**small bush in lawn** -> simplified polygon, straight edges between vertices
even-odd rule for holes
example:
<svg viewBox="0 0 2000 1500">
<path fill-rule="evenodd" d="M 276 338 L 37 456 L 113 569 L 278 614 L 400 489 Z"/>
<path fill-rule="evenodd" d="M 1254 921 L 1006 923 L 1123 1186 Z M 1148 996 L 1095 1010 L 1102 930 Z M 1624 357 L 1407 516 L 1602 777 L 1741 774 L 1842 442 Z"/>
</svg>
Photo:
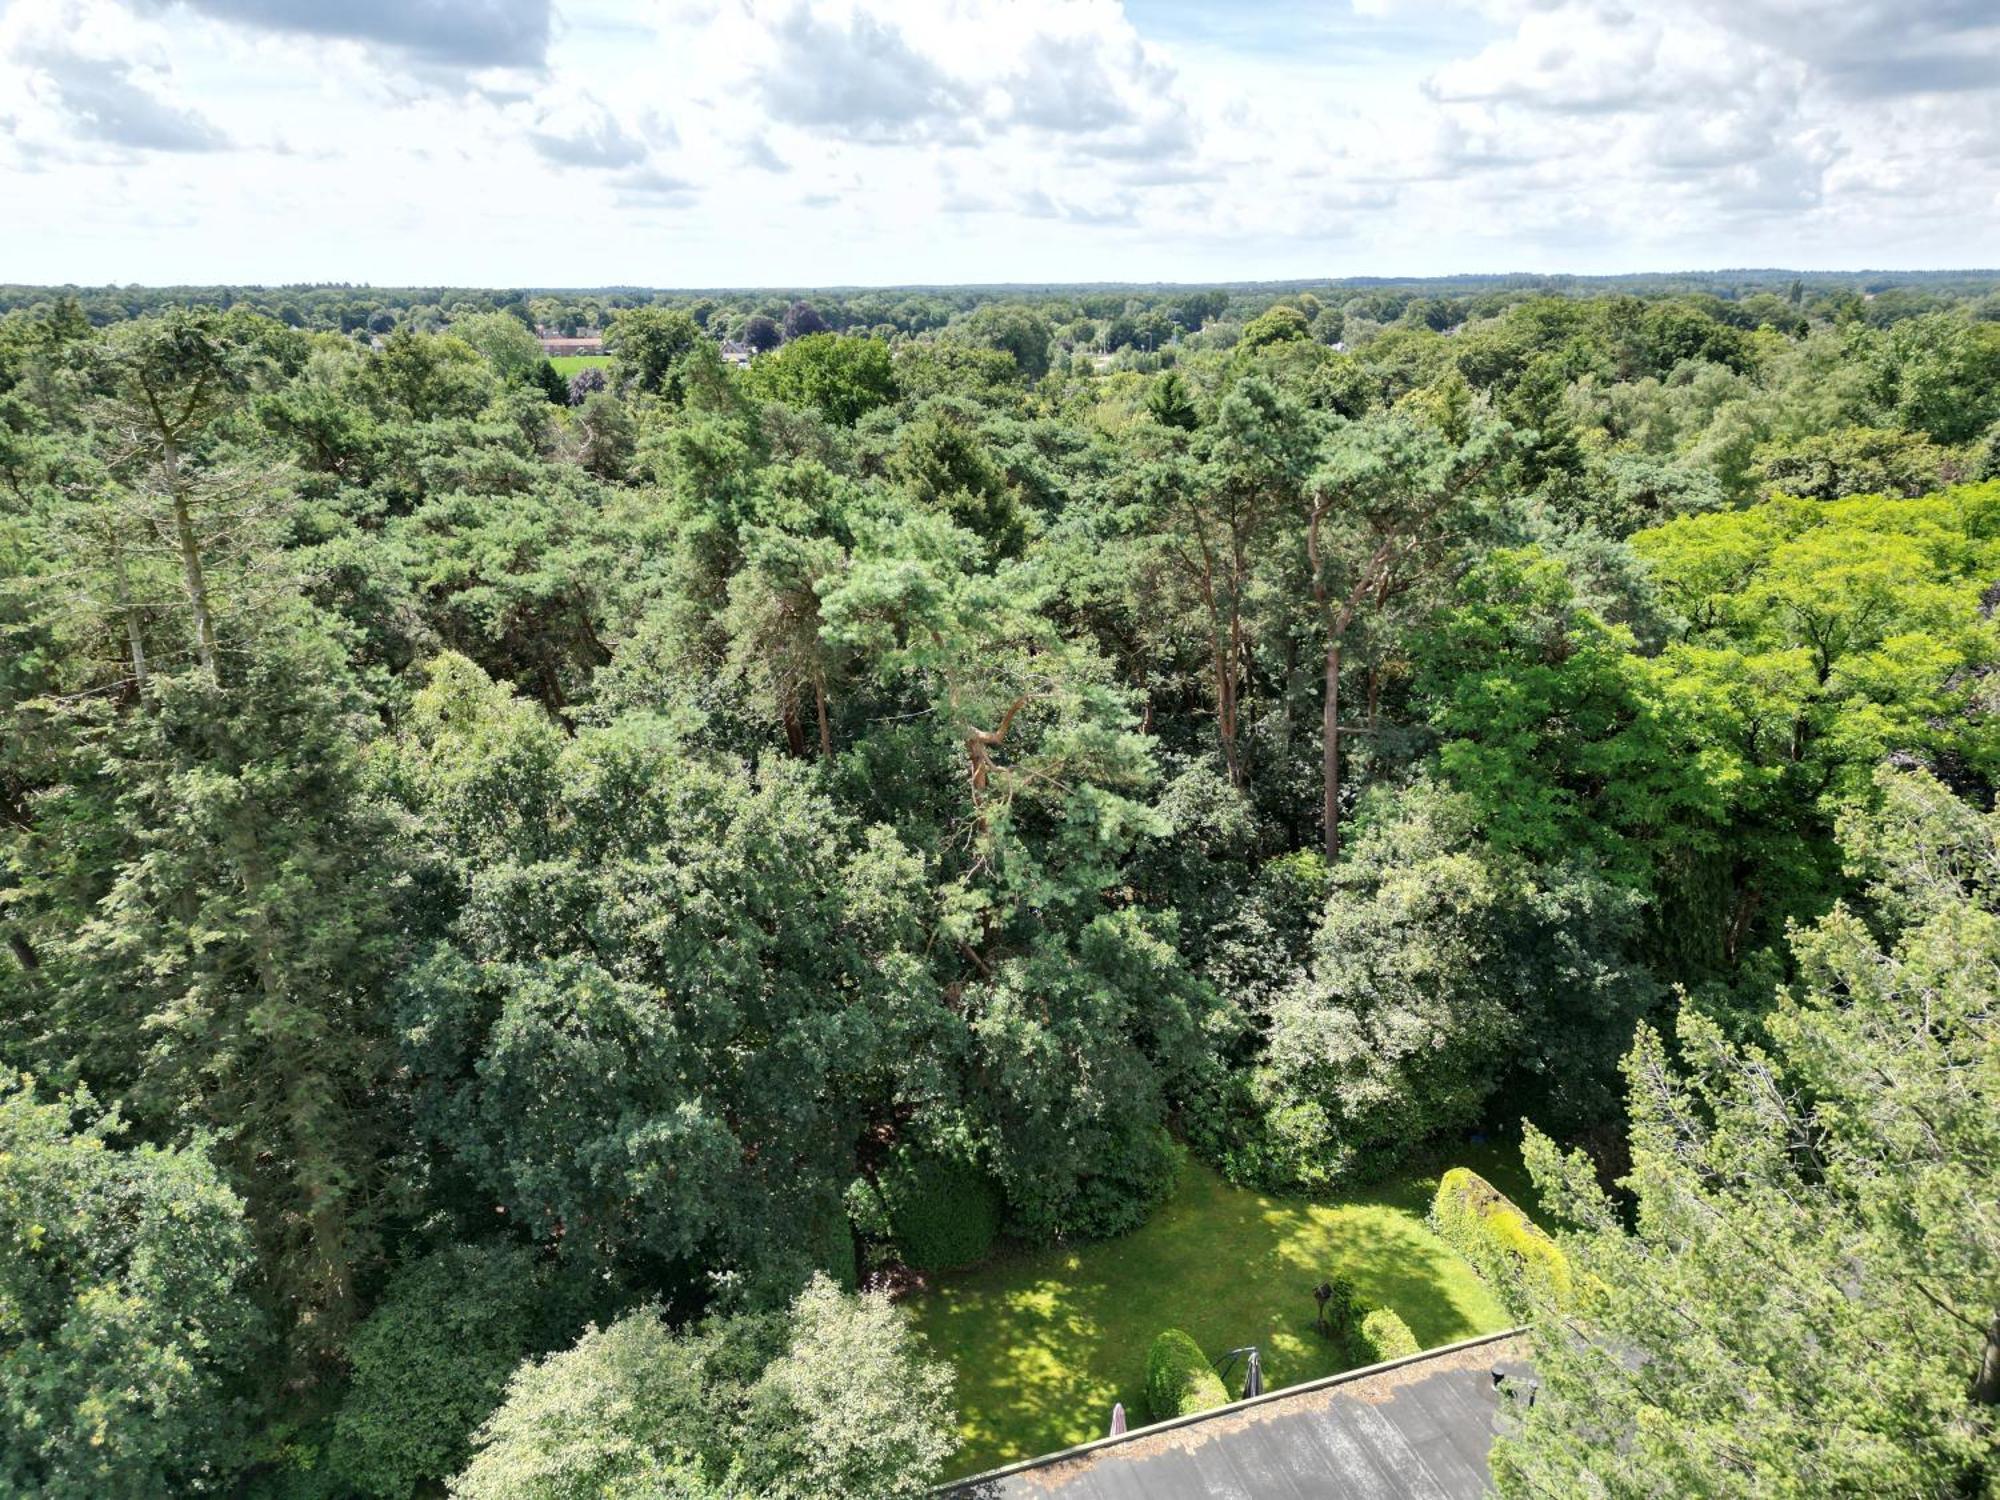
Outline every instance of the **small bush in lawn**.
<svg viewBox="0 0 2000 1500">
<path fill-rule="evenodd" d="M 939 1270 L 979 1260 L 991 1249 L 1002 1215 L 1002 1199 L 992 1179 L 973 1165 L 922 1152 L 902 1150 L 880 1175 L 879 1184 L 895 1245 L 903 1261 L 916 1270 Z"/>
<path fill-rule="evenodd" d="M 1362 1309 L 1353 1283 L 1346 1278 L 1335 1276 L 1322 1288 L 1327 1294 L 1321 1305 L 1321 1319 L 1325 1335 L 1336 1342 L 1347 1340 Z"/>
<path fill-rule="evenodd" d="M 1156 1338 L 1148 1354 L 1145 1386 L 1147 1403 L 1152 1420 L 1161 1421 L 1229 1404 L 1226 1388 L 1193 1338 L 1181 1329 L 1167 1329 Z"/>
<path fill-rule="evenodd" d="M 1373 1309 L 1362 1318 L 1359 1329 L 1362 1363 L 1367 1364 L 1381 1363 L 1419 1353 L 1421 1346 L 1406 1322 L 1392 1308 Z"/>
<path fill-rule="evenodd" d="M 1465 1168 L 1453 1168 L 1442 1176 L 1432 1205 L 1431 1221 L 1441 1238 L 1466 1258 L 1492 1287 L 1513 1316 L 1524 1317 L 1537 1301 L 1567 1302 L 1571 1293 L 1571 1271 L 1562 1250 L 1510 1200 L 1477 1174 Z"/>
</svg>

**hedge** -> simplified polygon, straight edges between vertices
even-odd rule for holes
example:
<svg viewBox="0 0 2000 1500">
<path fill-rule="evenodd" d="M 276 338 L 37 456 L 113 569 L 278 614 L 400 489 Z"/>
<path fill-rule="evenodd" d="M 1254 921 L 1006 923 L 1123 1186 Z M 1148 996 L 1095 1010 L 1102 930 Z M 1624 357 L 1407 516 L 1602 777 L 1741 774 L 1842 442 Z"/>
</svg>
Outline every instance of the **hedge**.
<svg viewBox="0 0 2000 1500">
<path fill-rule="evenodd" d="M 1003 1207 L 1002 1197 L 992 1179 L 973 1165 L 907 1149 L 899 1151 L 877 1179 L 897 1253 L 906 1265 L 921 1271 L 941 1270 L 979 1260 L 989 1252 L 999 1228 Z"/>
<path fill-rule="evenodd" d="M 1154 1422 L 1220 1407 L 1230 1403 L 1226 1388 L 1193 1338 L 1181 1329 L 1167 1329 L 1155 1339 L 1148 1354 L 1145 1385 L 1147 1405 Z"/>
<path fill-rule="evenodd" d="M 1432 1205 L 1431 1222 L 1445 1242 L 1464 1256 L 1491 1286 L 1512 1315 L 1523 1318 L 1537 1302 L 1565 1303 L 1570 1299 L 1572 1287 L 1569 1264 L 1561 1249 L 1503 1194 L 1470 1169 L 1454 1168 L 1442 1176 Z"/>
<path fill-rule="evenodd" d="M 1421 1346 L 1406 1322 L 1392 1309 L 1384 1307 L 1370 1311 L 1361 1321 L 1358 1333 L 1365 1364 L 1381 1363 L 1421 1352 Z"/>
</svg>

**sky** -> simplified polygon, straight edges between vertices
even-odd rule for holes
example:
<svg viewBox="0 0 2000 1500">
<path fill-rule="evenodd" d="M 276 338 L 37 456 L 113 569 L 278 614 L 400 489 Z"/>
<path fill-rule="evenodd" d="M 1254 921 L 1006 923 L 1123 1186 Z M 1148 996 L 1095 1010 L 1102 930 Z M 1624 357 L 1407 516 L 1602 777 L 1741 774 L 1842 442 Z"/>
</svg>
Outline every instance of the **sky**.
<svg viewBox="0 0 2000 1500">
<path fill-rule="evenodd" d="M 2000 0 L 606 0 L 0 0 L 0 282 L 782 287 L 930 283 L 1235 280 L 1503 271 L 1599 273 L 1720 267 L 1927 268 L 2000 266 Z"/>
</svg>

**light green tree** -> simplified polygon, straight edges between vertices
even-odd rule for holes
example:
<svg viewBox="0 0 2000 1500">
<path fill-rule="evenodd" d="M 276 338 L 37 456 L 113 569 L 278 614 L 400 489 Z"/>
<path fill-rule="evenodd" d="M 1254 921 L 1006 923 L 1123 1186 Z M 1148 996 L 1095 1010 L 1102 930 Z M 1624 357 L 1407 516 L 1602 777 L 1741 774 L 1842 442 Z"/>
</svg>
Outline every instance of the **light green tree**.
<svg viewBox="0 0 2000 1500">
<path fill-rule="evenodd" d="M 261 1353 L 258 1317 L 250 1297 L 251 1239 L 240 1200 L 222 1183 L 201 1146 L 177 1149 L 119 1143 L 124 1126 L 115 1113 L 101 1115 L 88 1093 L 43 1102 L 29 1078 L 0 1083 L 0 1494 L 56 1500 L 122 1500 L 223 1491 L 243 1458 L 242 1374 Z"/>
<path fill-rule="evenodd" d="M 675 1334 L 653 1308 L 642 1309 L 601 1330 L 592 1328 L 570 1349 L 519 1368 L 505 1399 L 476 1435 L 474 1457 L 449 1487 L 456 1500 L 570 1500 L 583 1496 L 638 1500 L 912 1500 L 929 1492 L 955 1443 L 949 1370 L 926 1357 L 903 1316 L 880 1294 L 843 1294 L 822 1276 L 805 1287 L 784 1317 L 738 1318 Z"/>
</svg>

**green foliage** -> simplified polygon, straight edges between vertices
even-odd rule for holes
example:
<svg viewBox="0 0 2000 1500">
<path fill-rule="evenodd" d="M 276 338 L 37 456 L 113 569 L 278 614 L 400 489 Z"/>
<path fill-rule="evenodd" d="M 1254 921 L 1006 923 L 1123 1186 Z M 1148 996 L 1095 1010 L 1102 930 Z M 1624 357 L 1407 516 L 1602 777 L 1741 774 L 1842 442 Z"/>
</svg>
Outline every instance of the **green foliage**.
<svg viewBox="0 0 2000 1500">
<path fill-rule="evenodd" d="M 673 1308 L 697 1401 L 632 1485 L 784 1490 L 737 1463 L 748 1390 L 785 1345 L 770 1318 L 820 1272 L 850 1282 L 857 1234 L 931 1262 L 981 1254 L 994 1233 L 1194 1290 L 1179 1303 L 1268 1313 L 1142 1238 L 1178 1213 L 1179 1137 L 1243 1182 L 1324 1193 L 1521 1114 L 1552 1135 L 1607 1146 L 1628 1109 L 1617 1066 L 1642 1018 L 1771 1047 L 1807 950 L 1785 944 L 1843 901 L 1886 936 L 1892 902 L 1842 859 L 1835 829 L 1893 798 L 1877 770 L 1921 766 L 1977 806 L 1994 791 L 2000 497 L 1990 482 L 1996 328 L 1978 278 L 1804 278 L 1727 277 L 1216 289 L 671 294 L 324 287 L 1 292 L 0 581 L 0 1060 L 119 1105 L 158 1152 L 202 1152 L 241 1203 L 272 1334 L 239 1396 L 267 1490 L 434 1484 L 524 1334 L 531 1277 L 466 1262 L 462 1304 L 429 1252 L 506 1237 L 551 1291 Z M 1240 1229 L 1297 1295 L 1338 1270 L 1434 1342 L 1486 1305 L 1435 1240 L 1371 1221 L 1411 1262 L 1453 1267 L 1400 1283 L 1302 1229 L 1311 1265 Z M 616 379 L 559 393 L 528 329 L 609 329 Z M 1265 1346 L 1274 1373 L 1310 1358 L 1185 1312 L 1200 1341 Z M 1087 1413 L 1136 1375 L 1143 1329 L 1129 1369 L 1039 1404 Z M 981 1171 L 974 1180 L 883 1158 L 895 1144 Z M 829 1493 L 848 1483 L 775 1438 L 767 1446 Z M 769 346 L 740 376 L 719 355 L 725 336 Z M 905 1222 L 847 1187 L 881 1175 Z M 1867 1113 L 1857 1086 L 1798 1090 Z"/>
<path fill-rule="evenodd" d="M 1355 1331 L 1356 1320 L 1364 1310 L 1352 1281 L 1343 1276 L 1336 1276 L 1323 1284 L 1329 1294 L 1320 1309 L 1320 1320 L 1335 1342 L 1345 1344 Z"/>
<path fill-rule="evenodd" d="M 1357 1334 L 1365 1364 L 1382 1363 L 1421 1353 L 1421 1346 L 1407 1324 L 1397 1312 L 1387 1307 L 1374 1309 L 1363 1315 Z"/>
<path fill-rule="evenodd" d="M 529 1255 L 512 1247 L 456 1245 L 403 1264 L 370 1315 L 355 1331 L 348 1347 L 352 1376 L 334 1427 L 333 1453 L 343 1478 L 359 1492 L 399 1500 L 448 1478 L 464 1464 L 473 1431 L 498 1404 L 508 1378 L 524 1355 L 546 1346 L 547 1336 L 566 1337 L 574 1328 L 549 1326 L 563 1321 Z"/>
<path fill-rule="evenodd" d="M 750 1389 L 738 1453 L 747 1493 L 779 1500 L 814 1500 L 827 1495 L 855 1496 L 859 1500 L 915 1500 L 929 1493 L 950 1448 L 952 1374 L 928 1356 L 901 1314 L 880 1295 L 843 1296 L 821 1278 L 808 1287 L 791 1307 L 788 1348 L 762 1371 Z"/>
<path fill-rule="evenodd" d="M 667 721 L 635 717 L 570 737 L 463 661 L 443 658 L 416 703 L 396 774 L 439 838 L 438 857 L 480 872 L 464 892 L 452 940 L 438 942 L 404 978 L 406 1056 L 426 1083 L 417 1123 L 472 1184 L 509 1209 L 510 1221 L 566 1257 L 625 1267 L 641 1256 L 693 1256 L 757 1271 L 787 1295 L 808 1273 L 815 1248 L 798 1231 L 830 1215 L 858 1134 L 864 1084 L 880 1070 L 921 1063 L 923 983 L 899 948 L 900 921 L 880 908 L 907 900 L 908 863 L 893 838 L 862 841 L 802 772 L 773 766 L 754 779 L 724 758 L 692 755 Z"/>
<path fill-rule="evenodd" d="M 1533 1307 L 1568 1303 L 1576 1288 L 1567 1257 L 1514 1203 L 1469 1168 L 1453 1168 L 1441 1176 L 1431 1210 L 1431 1221 L 1441 1237 L 1478 1269 L 1517 1317 Z"/>
<path fill-rule="evenodd" d="M 917 1270 L 938 1270 L 982 1259 L 990 1249 L 998 1231 L 1003 1206 L 1000 1193 L 991 1179 L 974 1165 L 907 1148 L 899 1151 L 879 1176 L 879 1185 L 899 1258 Z"/>
<path fill-rule="evenodd" d="M 1169 1328 L 1155 1338 L 1147 1354 L 1145 1387 L 1148 1412 L 1153 1421 L 1163 1421 L 1227 1405 L 1230 1399 L 1224 1385 L 1195 1341 L 1181 1329 Z"/>
<path fill-rule="evenodd" d="M 1240 349 L 1253 350 L 1272 344 L 1310 339 L 1310 323 L 1305 314 L 1295 307 L 1278 304 L 1252 320 L 1244 327 L 1239 343 Z"/>
<path fill-rule="evenodd" d="M 891 352 L 895 382 L 906 398 L 920 402 L 938 396 L 994 401 L 1010 395 L 1018 386 L 1020 368 L 1007 350 L 972 346 L 952 341 L 911 340 L 898 343 Z"/>
<path fill-rule="evenodd" d="M 996 555 L 1017 554 L 1025 539 L 1025 522 L 1019 498 L 974 425 L 976 414 L 969 408 L 945 402 L 931 402 L 899 430 L 896 450 L 889 459 L 889 472 L 920 505 L 935 508 L 952 521 L 984 539 Z"/>
<path fill-rule="evenodd" d="M 1941 488 L 1954 476 L 1954 456 L 1922 434 L 1875 428 L 1848 428 L 1829 434 L 1818 434 L 1759 450 L 1760 477 L 1769 490 L 1803 498 L 1834 500 L 1851 495 L 1874 494 L 1913 498 Z"/>
<path fill-rule="evenodd" d="M 93 767 L 39 808 L 38 833 L 52 842 L 27 893 L 50 996 L 31 1046 L 42 1056 L 82 1060 L 88 1076 L 118 1084 L 136 1121 L 164 1134 L 204 1126 L 217 1132 L 212 1153 L 248 1206 L 266 1287 L 287 1321 L 293 1359 L 316 1368 L 356 1315 L 356 1280 L 374 1256 L 386 1160 L 382 1147 L 397 1107 L 382 1085 L 390 1054 L 382 1026 L 385 970 L 397 943 L 386 905 L 400 868 L 390 823 L 366 786 L 358 748 L 370 735 L 339 652 L 308 617 L 290 638 L 232 649 L 226 682 L 199 667 L 156 679 L 148 712 L 79 724 Z"/>
<path fill-rule="evenodd" d="M 1683 1010 L 1674 1058 L 1656 1032 L 1643 1031 L 1627 1062 L 1632 1108 L 1630 1209 L 1606 1196 L 1589 1161 L 1531 1135 L 1528 1161 L 1550 1207 L 1575 1228 L 1562 1243 L 1591 1292 L 1578 1316 L 1535 1315 L 1538 1397 L 1494 1453 L 1495 1474 L 1507 1495 L 1573 1492 L 1775 1495 L 1983 1493 L 2000 1467 L 1993 1291 L 2000 1270 L 1995 975 L 2000 953 L 2000 817 L 1964 804 L 1926 773 L 1879 771 L 1880 811 L 1850 815 L 1842 831 L 1875 924 L 1840 906 L 1794 938 L 1800 983 L 1768 1021 L 1768 1047 L 1732 1044 L 1706 1017 Z"/>
<path fill-rule="evenodd" d="M 1040 378 L 1049 371 L 1052 331 L 1047 319 L 1038 312 L 1025 307 L 995 304 L 979 309 L 953 327 L 956 336 L 986 348 L 1004 352 L 1012 358 L 1021 376 L 1031 380 Z"/>
<path fill-rule="evenodd" d="M 1154 420 L 1163 426 L 1190 432 L 1199 425 L 1199 414 L 1178 372 L 1170 368 L 1148 390 L 1146 406 Z"/>
<path fill-rule="evenodd" d="M 400 329 L 390 335 L 357 371 L 353 385 L 358 398 L 379 421 L 421 423 L 474 416 L 492 396 L 494 377 L 483 365 L 479 353 L 461 340 Z"/>
<path fill-rule="evenodd" d="M 0 1491 L 63 1500 L 225 1492 L 244 1453 L 239 1378 L 259 1355 L 259 1320 L 249 1298 L 253 1247 L 241 1205 L 200 1148 L 120 1147 L 123 1124 L 115 1114 L 100 1115 L 88 1092 L 42 1103 L 30 1079 L 0 1085 L 0 1414 Z"/>
<path fill-rule="evenodd" d="M 472 1461 L 450 1483 L 455 1500 L 565 1500 L 580 1494 L 631 1500 L 712 1500 L 719 1492 L 703 1477 L 694 1447 L 707 1402 L 699 1386 L 712 1347 L 676 1338 L 654 1309 L 636 1312 L 603 1329 L 589 1328 L 573 1348 L 521 1366 L 507 1383 L 505 1400 L 478 1429 Z"/>
<path fill-rule="evenodd" d="M 1463 806 L 1450 799 L 1424 797 L 1399 804 L 1394 818 L 1369 826 L 1342 867 L 1312 946 L 1312 968 L 1274 1002 L 1270 1039 L 1254 1084 L 1267 1122 L 1262 1179 L 1323 1190 L 1352 1173 L 1378 1173 L 1427 1136 L 1465 1127 L 1479 1117 L 1516 1021 L 1486 975 L 1494 955 L 1494 912 L 1504 898 L 1495 873 L 1467 846 L 1462 830 Z"/>
<path fill-rule="evenodd" d="M 849 427 L 869 412 L 896 399 L 897 392 L 888 346 L 879 340 L 849 337 L 828 333 L 813 333 L 789 341 L 781 348 L 753 362 L 743 375 L 745 388 L 755 396 L 818 412 L 830 423 Z"/>
<path fill-rule="evenodd" d="M 690 363 L 698 350 L 713 350 L 707 336 L 684 311 L 655 308 L 638 308 L 619 313 L 605 333 L 604 346 L 611 358 L 614 382 L 661 396 L 672 405 L 680 405 L 688 398 L 694 366 Z"/>
<path fill-rule="evenodd" d="M 928 1492 L 950 1445 L 950 1372 L 924 1357 L 901 1316 L 881 1295 L 847 1296 L 819 1277 L 800 1294 L 784 1319 L 715 1321 L 682 1335 L 669 1330 L 656 1309 L 641 1309 L 604 1329 L 590 1328 L 573 1348 L 521 1367 L 509 1383 L 505 1401 L 478 1431 L 475 1454 L 449 1488 L 456 1500 L 563 1500 L 579 1494 L 653 1500 L 800 1500 L 836 1493 L 862 1500 L 912 1500 Z"/>
<path fill-rule="evenodd" d="M 525 384 L 539 380 L 542 367 L 547 363 L 540 343 L 528 325 L 512 315 L 496 312 L 475 314 L 455 321 L 451 326 L 451 335 L 467 344 L 491 365 L 496 375 L 506 384 Z"/>
<path fill-rule="evenodd" d="M 1886 757 L 1907 757 L 1940 769 L 1992 775 L 1994 744 L 1979 728 L 1985 670 L 1999 644 L 1982 600 L 2000 557 L 2000 486 L 1962 486 L 1920 499 L 1864 497 L 1828 502 L 1775 499 L 1749 510 L 1682 519 L 1634 537 L 1634 546 L 1653 567 L 1663 601 L 1682 623 L 1662 654 L 1644 668 L 1661 723 L 1692 757 L 1690 852 L 1726 848 L 1733 873 L 1721 890 L 1672 914 L 1676 925 L 1705 939 L 1714 964 L 1738 957 L 1746 937 L 1820 911 L 1840 886 L 1831 828 L 1843 807 L 1870 799 L 1872 770 Z"/>
</svg>

